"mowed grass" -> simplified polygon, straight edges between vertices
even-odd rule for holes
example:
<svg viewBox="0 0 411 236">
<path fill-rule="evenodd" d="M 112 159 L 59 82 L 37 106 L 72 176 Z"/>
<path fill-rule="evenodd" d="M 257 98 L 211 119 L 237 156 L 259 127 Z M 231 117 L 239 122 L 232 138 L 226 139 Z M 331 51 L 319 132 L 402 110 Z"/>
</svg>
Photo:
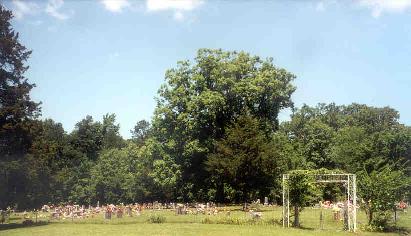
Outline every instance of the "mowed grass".
<svg viewBox="0 0 411 236">
<path fill-rule="evenodd" d="M 333 221 L 332 211 L 328 210 L 323 210 L 324 220 L 324 230 L 319 229 L 319 209 L 306 209 L 302 212 L 301 219 L 303 229 L 284 229 L 279 223 L 281 216 L 282 207 L 262 207 L 263 216 L 261 220 L 252 221 L 250 215 L 241 211 L 239 207 L 231 207 L 229 208 L 219 208 L 219 213 L 216 215 L 175 215 L 174 211 L 168 210 L 144 210 L 140 216 L 129 217 L 125 216 L 119 219 L 114 216 L 112 220 L 105 220 L 101 214 L 93 218 L 81 219 L 49 220 L 48 216 L 39 214 L 39 219 L 48 223 L 26 227 L 22 227 L 21 222 L 21 214 L 15 215 L 9 225 L 0 225 L 0 236 L 19 235 L 56 235 L 61 236 L 70 235 L 108 235 L 112 236 L 129 235 L 225 235 L 312 235 L 320 236 L 337 235 L 353 235 L 355 234 L 342 231 L 342 221 Z M 399 218 L 398 225 L 411 231 L 411 213 L 400 213 Z M 149 223 L 149 218 L 154 215 L 160 215 L 165 217 L 166 223 L 158 224 Z M 364 232 L 360 230 L 354 235 L 400 235 L 399 232 L 386 233 Z M 365 213 L 361 212 L 358 215 L 359 228 L 366 223 Z M 403 230 L 401 234 L 407 234 Z M 229 215 L 226 213 L 230 211 Z"/>
</svg>

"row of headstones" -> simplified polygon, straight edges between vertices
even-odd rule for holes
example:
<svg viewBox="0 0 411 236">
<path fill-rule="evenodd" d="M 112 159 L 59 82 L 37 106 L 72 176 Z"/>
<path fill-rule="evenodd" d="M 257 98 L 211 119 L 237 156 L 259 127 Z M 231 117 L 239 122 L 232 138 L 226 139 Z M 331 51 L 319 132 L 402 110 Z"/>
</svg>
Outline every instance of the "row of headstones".
<svg viewBox="0 0 411 236">
<path fill-rule="evenodd" d="M 122 218 L 124 214 L 122 210 L 119 210 L 115 212 L 115 213 L 111 211 L 105 211 L 104 218 L 107 219 L 111 219 L 114 214 L 115 216 L 116 214 L 117 218 Z M 132 209 L 129 207 L 124 208 L 126 209 L 125 212 L 127 216 L 131 217 L 133 216 Z M 137 211 L 137 215 L 140 215 L 140 213 L 141 212 Z"/>
</svg>

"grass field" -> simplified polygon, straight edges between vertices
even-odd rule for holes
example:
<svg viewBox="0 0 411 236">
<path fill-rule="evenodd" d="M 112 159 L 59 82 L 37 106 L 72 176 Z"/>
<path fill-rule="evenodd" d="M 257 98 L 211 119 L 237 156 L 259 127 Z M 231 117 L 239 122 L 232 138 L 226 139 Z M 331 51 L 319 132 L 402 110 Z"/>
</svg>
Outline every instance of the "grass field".
<svg viewBox="0 0 411 236">
<path fill-rule="evenodd" d="M 318 236 L 339 235 L 353 235 L 353 234 L 342 231 L 342 222 L 335 222 L 332 218 L 332 212 L 329 210 L 324 211 L 325 216 L 324 229 L 319 231 L 319 209 L 306 209 L 302 212 L 301 221 L 303 229 L 284 229 L 279 223 L 281 216 L 281 207 L 265 207 L 262 209 L 263 215 L 262 219 L 253 221 L 248 214 L 243 212 L 237 207 L 231 207 L 229 217 L 222 209 L 218 215 L 176 215 L 172 210 L 144 210 L 140 216 L 128 217 L 126 216 L 120 219 L 104 220 L 102 214 L 93 218 L 81 219 L 49 220 L 48 215 L 41 215 L 38 220 L 44 222 L 39 224 L 31 226 L 22 226 L 22 221 L 21 214 L 17 214 L 12 217 L 9 224 L 0 225 L 0 236 L 19 235 L 56 235 L 60 236 L 71 235 L 108 235 L 112 236 L 129 235 L 314 235 Z M 411 214 L 401 213 L 398 226 L 403 227 L 406 231 L 386 233 L 364 232 L 360 230 L 354 235 L 393 235 L 406 234 L 411 231 Z M 165 216 L 165 223 L 159 224 L 149 223 L 150 216 Z M 359 229 L 366 221 L 365 215 L 359 212 L 358 217 Z"/>
</svg>

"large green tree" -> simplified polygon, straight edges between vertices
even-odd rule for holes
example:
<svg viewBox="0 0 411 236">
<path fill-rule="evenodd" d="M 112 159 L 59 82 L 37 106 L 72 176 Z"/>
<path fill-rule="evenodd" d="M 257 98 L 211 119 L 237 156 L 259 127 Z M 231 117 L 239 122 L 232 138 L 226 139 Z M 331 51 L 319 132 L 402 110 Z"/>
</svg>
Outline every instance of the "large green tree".
<svg viewBox="0 0 411 236">
<path fill-rule="evenodd" d="M 87 116 L 75 125 L 75 129 L 73 131 L 70 135 L 71 141 L 71 145 L 79 151 L 83 153 L 91 160 L 96 160 L 100 151 L 103 147 L 103 140 L 102 127 L 101 123 L 93 120 L 92 116 Z"/>
<path fill-rule="evenodd" d="M 0 183 L 0 208 L 19 202 L 23 202 L 26 198 L 27 177 L 25 170 L 25 156 L 31 146 L 32 140 L 32 130 L 36 128 L 36 122 L 32 121 L 40 115 L 40 110 L 39 103 L 32 101 L 29 94 L 31 90 L 35 85 L 29 82 L 24 75 L 28 68 L 26 63 L 31 53 L 19 40 L 19 34 L 14 31 L 10 23 L 12 16 L 11 12 L 0 5 L 0 168 L 1 172 Z"/>
<path fill-rule="evenodd" d="M 130 130 L 132 137 L 133 142 L 138 143 L 136 144 L 142 145 L 147 138 L 149 137 L 150 133 L 150 124 L 148 121 L 144 120 L 139 120 L 141 121 L 138 121 L 132 130 Z"/>
<path fill-rule="evenodd" d="M 279 181 L 281 174 L 288 170 L 287 160 L 292 156 L 291 152 L 289 156 L 282 152 L 283 148 L 276 142 L 271 141 L 260 128 L 259 120 L 249 115 L 245 115 L 239 116 L 238 120 L 227 128 L 225 137 L 221 140 L 216 142 L 215 151 L 210 154 L 206 163 L 208 171 L 212 174 L 211 178 L 216 187 L 216 195 L 215 199 L 220 202 L 225 201 L 242 201 L 246 202 L 258 198 L 263 199 L 265 196 L 279 194 L 275 191 L 281 188 Z M 234 196 L 229 196 L 231 191 L 235 192 Z"/>
<path fill-rule="evenodd" d="M 402 171 L 395 168 L 389 165 L 385 165 L 381 166 L 381 163 L 374 163 L 375 166 L 371 172 L 365 170 L 358 173 L 360 180 L 358 183 L 360 196 L 362 200 L 362 204 L 367 214 L 369 224 L 373 226 L 379 227 L 379 229 L 383 229 L 392 223 L 392 217 L 393 213 L 396 209 L 398 202 L 404 199 L 409 193 L 409 187 L 411 184 L 411 178 Z"/>
<path fill-rule="evenodd" d="M 220 50 L 200 49 L 194 62 L 186 61 L 179 62 L 177 67 L 166 72 L 166 82 L 158 92 L 157 105 L 152 123 L 153 133 L 164 146 L 166 151 L 177 164 L 182 167 L 182 178 L 178 181 L 181 200 L 195 200 L 190 198 L 194 197 L 201 199 L 209 186 L 205 180 L 209 176 L 204 167 L 204 163 L 208 154 L 213 148 L 214 140 L 220 139 L 224 136 L 226 127 L 248 109 L 250 114 L 258 118 L 262 128 L 268 133 L 278 128 L 278 114 L 280 110 L 292 106 L 291 95 L 296 88 L 291 84 L 295 76 L 285 70 L 274 66 L 271 59 L 264 60 L 244 52 L 232 52 Z"/>
<path fill-rule="evenodd" d="M 102 149 L 120 148 L 125 146 L 125 142 L 121 136 L 119 132 L 120 128 L 120 124 L 116 124 L 116 115 L 114 114 L 107 114 L 103 116 L 102 129 L 101 127 L 102 139 Z"/>
</svg>

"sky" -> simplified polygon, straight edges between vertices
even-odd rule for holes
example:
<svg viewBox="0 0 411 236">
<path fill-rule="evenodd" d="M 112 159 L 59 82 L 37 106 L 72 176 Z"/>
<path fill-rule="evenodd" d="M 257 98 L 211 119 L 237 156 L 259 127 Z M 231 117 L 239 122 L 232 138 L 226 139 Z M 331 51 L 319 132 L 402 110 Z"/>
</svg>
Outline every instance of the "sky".
<svg viewBox="0 0 411 236">
<path fill-rule="evenodd" d="M 125 0 L 113 0 L 91 1 L 81 0 L 8 1 L 0 0 L 15 16 L 12 22 L 14 29 L 19 32 L 21 43 L 33 51 L 28 63 L 30 67 L 26 74 L 29 80 L 38 86 L 31 91 L 33 100 L 42 102 L 42 117 L 61 122 L 67 132 L 72 131 L 76 123 L 88 115 L 100 121 L 105 113 L 115 113 L 121 128 L 120 133 L 128 139 L 131 130 L 139 119 L 150 120 L 156 105 L 155 98 L 160 85 L 164 83 L 164 71 L 176 66 L 177 61 L 195 58 L 198 48 L 221 48 L 225 50 L 245 51 L 263 58 L 272 57 L 276 66 L 284 68 L 298 76 L 294 82 L 297 89 L 292 98 L 297 108 L 303 104 L 314 105 L 321 103 L 349 104 L 355 102 L 379 107 L 390 106 L 400 112 L 400 122 L 411 126 L 411 0 L 343 0 L 339 1 L 301 0 L 280 1 L 154 0 L 137 1 Z M 280 115 L 281 120 L 288 120 L 290 111 L 283 111 Z"/>
</svg>

